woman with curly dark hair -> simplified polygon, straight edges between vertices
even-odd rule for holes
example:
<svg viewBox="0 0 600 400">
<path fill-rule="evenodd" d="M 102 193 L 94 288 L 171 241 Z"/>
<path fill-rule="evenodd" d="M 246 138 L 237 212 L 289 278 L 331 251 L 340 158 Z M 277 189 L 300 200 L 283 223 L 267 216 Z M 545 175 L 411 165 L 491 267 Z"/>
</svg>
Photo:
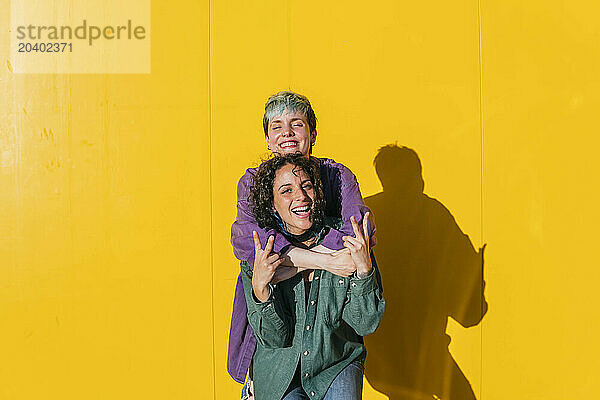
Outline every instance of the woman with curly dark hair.
<svg viewBox="0 0 600 400">
<path fill-rule="evenodd" d="M 349 251 L 357 269 L 354 275 L 344 278 L 323 270 L 305 270 L 298 268 L 291 273 L 277 274 L 283 260 L 278 253 L 273 253 L 273 236 L 269 238 L 263 250 L 258 235 L 254 235 L 255 247 L 254 268 L 243 262 L 242 278 L 248 310 L 248 319 L 258 340 L 252 368 L 256 400 L 294 400 L 298 399 L 353 400 L 362 398 L 362 383 L 366 351 L 361 337 L 376 331 L 386 305 L 381 293 L 379 273 L 370 256 L 368 229 L 368 214 L 360 229 L 353 216 L 351 220 L 355 236 L 344 236 L 344 251 Z M 325 204 L 317 167 L 311 159 L 300 155 L 283 155 L 268 160 L 259 167 L 250 192 L 253 213 L 259 226 L 279 230 L 296 246 L 310 248 L 318 245 L 328 230 L 342 222 L 329 220 L 324 214 Z"/>
<path fill-rule="evenodd" d="M 252 212 L 260 228 L 268 228 L 275 227 L 280 228 L 283 233 L 290 231 L 281 226 L 282 221 L 279 215 L 273 211 L 274 207 L 274 195 L 273 186 L 277 173 L 283 166 L 288 165 L 294 166 L 293 171 L 306 174 L 314 193 L 314 203 L 310 213 L 310 220 L 315 228 L 319 227 L 323 225 L 325 202 L 323 194 L 322 186 L 320 181 L 318 167 L 313 160 L 298 154 L 294 154 L 280 157 L 275 157 L 265 162 L 258 171 L 254 179 L 253 184 L 250 190 L 250 201 L 253 207 Z"/>
</svg>

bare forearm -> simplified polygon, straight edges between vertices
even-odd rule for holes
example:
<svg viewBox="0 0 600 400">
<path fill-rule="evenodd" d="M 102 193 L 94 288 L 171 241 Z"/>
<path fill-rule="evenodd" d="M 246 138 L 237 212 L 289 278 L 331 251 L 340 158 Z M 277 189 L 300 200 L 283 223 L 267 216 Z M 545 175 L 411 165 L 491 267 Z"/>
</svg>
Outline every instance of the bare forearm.
<svg viewBox="0 0 600 400">
<path fill-rule="evenodd" d="M 295 267 L 300 271 L 308 269 L 325 269 L 330 262 L 330 256 L 324 252 L 322 252 L 294 247 L 290 247 L 290 249 L 282 255 L 283 261 L 282 265 L 286 266 Z M 322 246 L 317 246 L 313 249 L 320 247 L 327 249 Z"/>
<path fill-rule="evenodd" d="M 311 251 L 318 252 L 316 253 L 328 254 L 333 253 L 336 251 L 324 246 L 322 244 L 311 248 Z"/>
<path fill-rule="evenodd" d="M 328 271 L 336 275 L 346 277 L 351 275 L 356 269 L 349 252 L 344 250 L 340 251 L 334 251 L 322 246 L 317 246 L 310 250 L 294 247 L 292 247 L 282 255 L 283 261 L 282 265 L 298 267 L 298 272 L 307 269 L 319 269 Z M 319 250 L 314 251 L 313 249 Z"/>
</svg>

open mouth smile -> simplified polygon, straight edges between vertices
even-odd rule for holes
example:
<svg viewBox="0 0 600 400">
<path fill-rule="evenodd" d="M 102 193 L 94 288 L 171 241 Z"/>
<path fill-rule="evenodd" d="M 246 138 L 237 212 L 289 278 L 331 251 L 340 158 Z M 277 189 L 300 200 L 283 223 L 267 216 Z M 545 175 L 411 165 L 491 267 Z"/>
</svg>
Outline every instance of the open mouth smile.
<svg viewBox="0 0 600 400">
<path fill-rule="evenodd" d="M 280 148 L 284 149 L 297 147 L 298 146 L 298 142 L 296 141 L 286 141 L 279 144 L 279 146 Z"/>
<path fill-rule="evenodd" d="M 301 218 L 308 218 L 310 214 L 311 209 L 311 205 L 304 205 L 302 206 L 296 207 L 291 209 L 291 212 Z"/>
</svg>

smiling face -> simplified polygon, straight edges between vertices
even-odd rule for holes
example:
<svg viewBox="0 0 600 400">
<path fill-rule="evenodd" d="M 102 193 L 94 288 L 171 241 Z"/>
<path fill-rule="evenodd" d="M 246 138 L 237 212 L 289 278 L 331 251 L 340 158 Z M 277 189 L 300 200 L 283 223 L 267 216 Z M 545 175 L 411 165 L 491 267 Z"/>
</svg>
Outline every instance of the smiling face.
<svg viewBox="0 0 600 400">
<path fill-rule="evenodd" d="M 290 112 L 286 109 L 281 115 L 273 117 L 269 122 L 266 140 L 267 144 L 272 152 L 282 155 L 287 154 L 300 154 L 308 156 L 316 138 L 316 131 L 311 132 L 306 117 L 300 112 Z"/>
<path fill-rule="evenodd" d="M 312 211 L 314 208 L 315 195 L 314 186 L 309 177 L 302 169 L 291 164 L 287 164 L 277 170 L 273 185 L 273 204 L 275 209 L 281 218 L 287 231 L 294 235 L 299 235 L 304 233 L 312 227 Z"/>
</svg>

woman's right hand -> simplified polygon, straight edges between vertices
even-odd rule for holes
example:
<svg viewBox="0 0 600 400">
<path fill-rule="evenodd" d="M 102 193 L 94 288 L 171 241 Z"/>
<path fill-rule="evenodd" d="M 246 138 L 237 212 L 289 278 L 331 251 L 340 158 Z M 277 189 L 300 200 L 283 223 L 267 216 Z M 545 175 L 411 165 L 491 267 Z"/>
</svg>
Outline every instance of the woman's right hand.
<svg viewBox="0 0 600 400">
<path fill-rule="evenodd" d="M 272 279 L 278 266 L 283 262 L 278 253 L 272 253 L 274 238 L 274 236 L 270 236 L 263 251 L 259 236 L 256 231 L 253 231 L 253 236 L 255 247 L 254 267 L 252 279 L 253 292 L 256 298 L 261 302 L 265 302 L 270 297 L 270 290 L 268 286 Z"/>
</svg>

